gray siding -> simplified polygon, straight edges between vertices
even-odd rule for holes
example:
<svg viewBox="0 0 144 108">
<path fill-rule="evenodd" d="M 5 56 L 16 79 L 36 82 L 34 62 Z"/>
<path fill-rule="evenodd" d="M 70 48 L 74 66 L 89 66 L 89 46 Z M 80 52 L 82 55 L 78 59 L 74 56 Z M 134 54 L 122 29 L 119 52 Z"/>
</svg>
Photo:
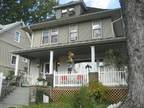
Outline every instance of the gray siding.
<svg viewBox="0 0 144 108">
<path fill-rule="evenodd" d="M 83 11 L 83 8 L 79 5 L 75 5 L 75 6 L 63 8 L 68 10 L 70 8 L 74 8 L 75 14 L 73 15 L 72 16 L 72 17 L 77 16 L 81 15 Z M 71 16 L 69 16 L 69 12 L 67 12 L 66 16 L 62 16 L 62 9 L 57 9 L 56 12 L 56 19 L 59 19 L 64 17 L 71 17 Z"/>
<path fill-rule="evenodd" d="M 59 32 L 58 39 L 58 43 L 67 43 L 68 42 L 69 30 L 69 25 L 67 25 L 65 26 L 59 27 Z"/>
<path fill-rule="evenodd" d="M 28 48 L 30 44 L 30 42 L 26 33 L 26 32 L 23 31 L 20 26 L 18 26 L 8 31 L 1 34 L 0 35 L 0 40 L 2 40 L 8 43 L 10 43 L 14 45 L 15 46 L 22 48 Z M 21 38 L 20 43 L 16 42 L 15 39 L 15 34 L 16 32 L 20 32 L 21 34 Z"/>
<path fill-rule="evenodd" d="M 78 26 L 78 40 L 74 42 L 84 41 L 91 40 L 93 40 L 92 35 L 92 22 L 94 21 L 88 21 L 86 22 L 79 23 L 77 24 Z M 108 19 L 97 20 L 101 22 L 102 26 L 102 36 L 103 38 L 107 38 L 114 37 L 114 34 L 111 22 L 111 19 L 110 18 L 106 18 Z M 58 28 L 58 42 L 57 44 L 65 43 L 69 43 L 69 25 L 65 25 L 65 26 L 56 27 Z M 44 46 L 46 45 L 41 45 L 42 38 L 42 34 L 43 30 L 37 30 L 39 31 L 34 31 L 33 47 L 37 47 Z M 50 44 L 45 44 L 48 45 L 52 45 Z M 47 30 L 51 30 L 49 29 L 51 28 L 47 29 Z"/>
<path fill-rule="evenodd" d="M 13 54 L 12 53 L 13 51 L 21 49 L 25 49 L 29 47 L 30 47 L 30 41 L 27 34 L 22 30 L 21 29 L 20 30 L 21 26 L 20 24 L 19 26 L 15 27 L 14 28 L 0 34 L 0 71 L 3 72 L 7 73 L 9 70 L 14 71 L 15 65 L 11 64 L 11 58 Z M 22 60 L 25 58 L 21 57 L 20 56 L 19 63 L 19 71 L 24 71 L 24 68 L 27 67 L 28 67 L 28 63 L 26 63 Z M 15 33 L 16 31 L 21 33 L 21 38 L 20 43 L 16 42 L 15 39 Z"/>
<path fill-rule="evenodd" d="M 78 40 L 80 41 L 84 41 L 93 39 L 92 38 L 92 22 L 90 21 L 91 22 L 87 22 L 81 23 L 79 24 L 79 28 L 78 33 L 79 31 Z"/>
</svg>

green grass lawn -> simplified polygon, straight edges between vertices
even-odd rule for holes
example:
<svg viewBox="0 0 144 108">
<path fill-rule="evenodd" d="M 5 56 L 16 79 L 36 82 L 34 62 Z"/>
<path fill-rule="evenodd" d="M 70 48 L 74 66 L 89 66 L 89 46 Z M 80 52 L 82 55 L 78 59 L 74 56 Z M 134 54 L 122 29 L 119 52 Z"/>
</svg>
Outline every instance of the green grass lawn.
<svg viewBox="0 0 144 108">
<path fill-rule="evenodd" d="M 24 108 L 73 108 L 70 104 L 66 103 L 53 103 L 49 104 L 41 104 L 37 105 L 37 104 L 32 105 L 23 107 Z M 107 108 L 108 104 L 98 104 L 100 105 L 95 105 L 95 108 Z"/>
</svg>

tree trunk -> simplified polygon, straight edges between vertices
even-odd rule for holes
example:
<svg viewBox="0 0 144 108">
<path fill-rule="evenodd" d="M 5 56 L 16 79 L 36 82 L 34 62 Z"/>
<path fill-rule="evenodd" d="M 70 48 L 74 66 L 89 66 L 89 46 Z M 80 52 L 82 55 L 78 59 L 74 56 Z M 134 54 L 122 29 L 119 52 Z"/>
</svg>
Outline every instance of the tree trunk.
<svg viewBox="0 0 144 108">
<path fill-rule="evenodd" d="M 144 0 L 120 0 L 124 20 L 125 28 L 127 39 L 127 45 L 129 58 L 129 62 L 128 83 L 128 96 L 126 100 L 120 107 L 121 108 L 144 108 Z"/>
</svg>

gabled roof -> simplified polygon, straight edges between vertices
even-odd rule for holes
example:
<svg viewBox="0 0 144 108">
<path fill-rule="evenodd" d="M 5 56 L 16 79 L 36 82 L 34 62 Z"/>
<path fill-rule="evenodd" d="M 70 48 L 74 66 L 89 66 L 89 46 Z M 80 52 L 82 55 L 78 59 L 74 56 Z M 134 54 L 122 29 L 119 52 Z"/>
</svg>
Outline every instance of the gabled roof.
<svg viewBox="0 0 144 108">
<path fill-rule="evenodd" d="M 5 25 L 1 25 L 0 23 L 0 33 L 6 32 L 7 31 L 21 24 L 22 26 L 23 24 L 23 22 L 21 21 L 19 21 L 17 22 Z"/>
</svg>

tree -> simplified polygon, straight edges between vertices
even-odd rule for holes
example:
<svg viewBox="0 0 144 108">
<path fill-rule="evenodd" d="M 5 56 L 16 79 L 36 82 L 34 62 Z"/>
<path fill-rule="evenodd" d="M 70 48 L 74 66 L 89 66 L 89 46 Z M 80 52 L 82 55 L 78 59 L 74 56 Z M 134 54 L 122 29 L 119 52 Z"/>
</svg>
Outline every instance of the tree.
<svg viewBox="0 0 144 108">
<path fill-rule="evenodd" d="M 127 46 L 129 58 L 129 66 L 128 71 L 129 69 L 128 76 L 128 96 L 125 102 L 119 107 L 122 108 L 144 108 L 144 0 L 120 0 L 121 5 L 122 9 L 123 16 L 125 28 L 127 39 Z"/>
<path fill-rule="evenodd" d="M 55 0 L 0 0 L 0 16 L 1 14 L 0 20 L 0 24 L 6 24 L 11 23 L 13 22 L 22 20 L 27 23 L 34 23 L 42 21 L 48 19 L 46 18 L 52 14 L 52 7 L 57 4 L 56 3 Z"/>
</svg>

